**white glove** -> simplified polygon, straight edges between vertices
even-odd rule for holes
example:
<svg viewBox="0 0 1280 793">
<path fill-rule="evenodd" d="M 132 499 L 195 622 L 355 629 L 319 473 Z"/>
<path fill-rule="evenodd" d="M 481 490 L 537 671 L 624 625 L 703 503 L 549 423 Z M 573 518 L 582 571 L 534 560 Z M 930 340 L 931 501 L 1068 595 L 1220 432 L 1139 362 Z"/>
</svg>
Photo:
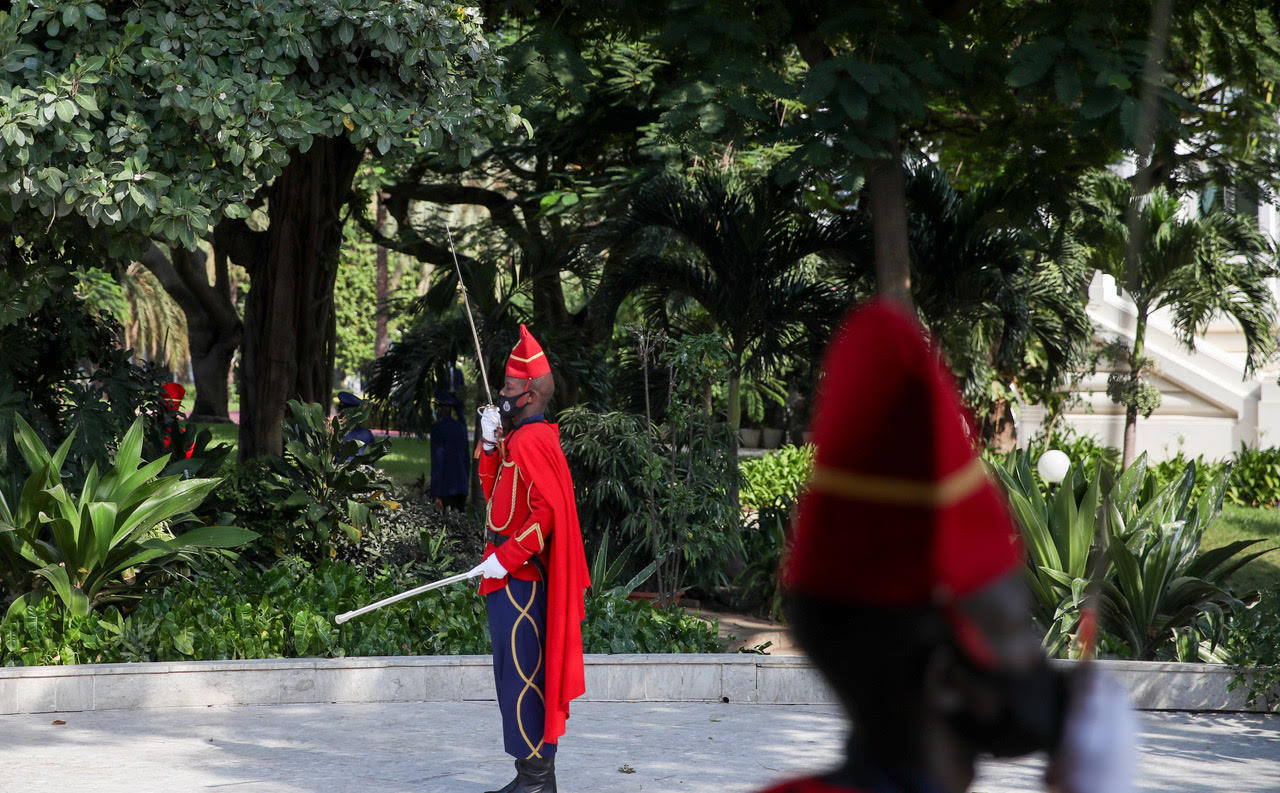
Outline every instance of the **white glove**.
<svg viewBox="0 0 1280 793">
<path fill-rule="evenodd" d="M 508 572 L 496 557 L 496 554 L 490 554 L 483 559 L 482 562 L 469 572 L 473 574 L 477 572 L 481 573 L 485 579 L 495 578 L 493 579 L 502 578 L 508 575 Z"/>
<path fill-rule="evenodd" d="M 497 407 L 491 405 L 479 410 L 481 417 L 481 434 L 485 451 L 490 453 L 496 448 L 501 426 L 501 418 Z"/>
<path fill-rule="evenodd" d="M 1049 789 L 1055 793 L 1132 793 L 1136 763 L 1136 720 L 1127 695 L 1114 678 L 1094 665 L 1077 672 L 1074 678 L 1061 743 L 1053 753 L 1046 774 Z"/>
</svg>

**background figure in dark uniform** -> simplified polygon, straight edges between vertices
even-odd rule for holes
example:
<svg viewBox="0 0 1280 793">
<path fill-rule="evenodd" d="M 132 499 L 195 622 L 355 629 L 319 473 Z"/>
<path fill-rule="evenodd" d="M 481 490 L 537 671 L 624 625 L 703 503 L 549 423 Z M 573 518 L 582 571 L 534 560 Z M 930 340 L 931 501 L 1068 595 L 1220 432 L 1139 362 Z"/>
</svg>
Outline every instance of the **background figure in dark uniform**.
<svg viewBox="0 0 1280 793">
<path fill-rule="evenodd" d="M 564 733 L 570 701 L 585 692 L 580 623 L 585 615 L 583 595 L 589 580 L 569 469 L 560 443 L 558 426 L 547 422 L 544 414 L 555 387 L 546 355 L 524 325 L 520 326 L 520 340 L 509 356 L 497 407 L 486 408 L 482 420 L 479 478 L 486 498 L 487 543 L 483 560 L 473 571 L 485 575 L 480 587 L 488 608 L 496 692 L 502 717 L 504 749 L 515 758 L 516 777 L 496 793 L 556 793 L 555 767 L 559 737 Z"/>
<path fill-rule="evenodd" d="M 438 506 L 462 511 L 465 507 L 470 471 L 470 459 L 465 425 L 455 413 L 462 405 L 453 393 L 440 389 L 435 392 L 433 399 L 433 412 L 435 419 L 429 430 L 430 464 L 429 495 Z"/>
<path fill-rule="evenodd" d="M 1062 793 L 1123 793 L 1131 789 L 1134 725 L 1124 692 L 1092 665 L 1081 665 L 1070 676 L 1047 664 L 1032 619 L 1019 536 L 1002 498 L 974 452 L 955 385 L 916 319 L 897 303 L 878 301 L 852 311 L 827 350 L 813 421 L 816 452 L 814 473 L 800 505 L 789 555 L 782 569 L 793 634 L 833 688 L 853 721 L 845 763 L 828 774 L 799 779 L 772 788 L 769 793 L 961 793 L 971 785 L 978 755 L 1015 756 L 1039 750 L 1050 751 L 1049 788 Z"/>
<path fill-rule="evenodd" d="M 356 455 L 365 453 L 367 447 L 375 441 L 374 435 L 370 429 L 362 426 L 357 426 L 344 435 L 343 442 L 352 441 L 358 444 Z M 338 404 L 338 412 L 355 411 L 363 405 L 363 399 L 347 391 L 342 391 L 337 394 Z"/>
</svg>

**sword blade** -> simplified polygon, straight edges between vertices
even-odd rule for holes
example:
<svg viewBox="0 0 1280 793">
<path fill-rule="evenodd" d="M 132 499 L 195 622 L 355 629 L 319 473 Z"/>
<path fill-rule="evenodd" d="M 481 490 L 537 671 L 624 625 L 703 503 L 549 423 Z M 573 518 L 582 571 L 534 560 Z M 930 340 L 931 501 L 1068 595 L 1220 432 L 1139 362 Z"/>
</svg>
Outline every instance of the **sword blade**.
<svg viewBox="0 0 1280 793">
<path fill-rule="evenodd" d="M 460 286 L 464 300 L 464 305 L 469 319 L 477 354 L 477 359 L 489 404 L 493 404 L 484 358 L 467 290 L 456 254 L 456 250 L 449 225 L 446 221 L 445 225 L 452 257 L 458 277 Z"/>
<path fill-rule="evenodd" d="M 480 571 L 471 571 L 452 576 L 402 592 L 352 611 L 340 614 L 335 617 L 335 622 L 340 625 L 353 618 L 378 609 L 390 604 L 442 587 L 481 575 Z"/>
</svg>

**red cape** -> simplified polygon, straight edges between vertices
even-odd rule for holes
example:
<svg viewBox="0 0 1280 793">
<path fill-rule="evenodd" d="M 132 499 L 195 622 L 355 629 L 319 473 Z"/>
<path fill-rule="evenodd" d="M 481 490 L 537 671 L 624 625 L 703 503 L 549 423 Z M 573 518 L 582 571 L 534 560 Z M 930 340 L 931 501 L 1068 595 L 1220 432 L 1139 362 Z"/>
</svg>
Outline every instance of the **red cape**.
<svg viewBox="0 0 1280 793">
<path fill-rule="evenodd" d="M 590 582 L 570 472 L 561 446 L 558 424 L 535 422 L 518 428 L 519 436 L 507 447 L 510 457 L 548 503 L 554 514 L 553 530 L 551 534 L 545 650 L 546 667 L 545 684 L 546 710 L 544 740 L 554 744 L 564 732 L 570 701 L 585 692 L 581 623 L 585 616 L 584 593 Z"/>
</svg>

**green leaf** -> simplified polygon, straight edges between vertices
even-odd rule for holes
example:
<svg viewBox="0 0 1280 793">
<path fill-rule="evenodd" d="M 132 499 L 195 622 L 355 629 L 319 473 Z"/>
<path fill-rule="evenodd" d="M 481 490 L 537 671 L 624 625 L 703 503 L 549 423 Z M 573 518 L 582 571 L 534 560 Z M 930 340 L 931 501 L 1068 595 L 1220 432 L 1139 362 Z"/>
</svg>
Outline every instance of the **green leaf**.
<svg viewBox="0 0 1280 793">
<path fill-rule="evenodd" d="M 1100 88 L 1090 92 L 1081 108 L 1081 115 L 1088 119 L 1098 118 L 1114 110 L 1120 103 L 1123 95 L 1113 88 Z"/>
<path fill-rule="evenodd" d="M 1058 101 L 1065 106 L 1073 103 L 1079 98 L 1082 86 L 1079 74 L 1074 66 L 1066 62 L 1060 62 L 1056 69 L 1055 90 Z"/>
<path fill-rule="evenodd" d="M 839 85 L 838 98 L 840 105 L 850 119 L 854 121 L 860 121 L 866 118 L 868 111 L 868 102 L 866 96 L 847 81 L 841 80 Z"/>
<path fill-rule="evenodd" d="M 242 528 L 230 526 L 202 526 L 186 532 L 168 543 L 169 547 L 173 549 L 184 548 L 233 548 L 241 546 L 251 541 L 259 536 L 257 532 Z"/>
<path fill-rule="evenodd" d="M 1026 44 L 1016 50 L 1011 59 L 1014 66 L 1006 77 L 1005 83 L 1014 89 L 1027 86 L 1043 78 L 1053 66 L 1055 57 L 1066 46 L 1062 40 L 1050 37 L 1046 37 Z"/>
</svg>

